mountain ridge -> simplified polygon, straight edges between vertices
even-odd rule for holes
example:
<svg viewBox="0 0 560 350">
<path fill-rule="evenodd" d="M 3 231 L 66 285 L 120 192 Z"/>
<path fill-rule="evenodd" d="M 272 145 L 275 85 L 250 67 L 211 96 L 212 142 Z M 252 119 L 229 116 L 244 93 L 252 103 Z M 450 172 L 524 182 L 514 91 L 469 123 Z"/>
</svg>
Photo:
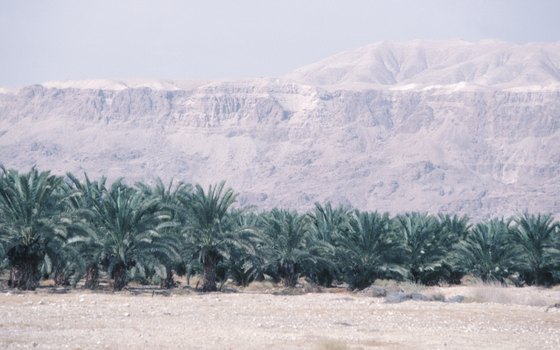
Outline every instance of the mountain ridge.
<svg viewBox="0 0 560 350">
<path fill-rule="evenodd" d="M 124 176 L 131 182 L 158 176 L 208 184 L 224 180 L 241 193 L 241 205 L 253 204 L 263 209 L 279 206 L 306 209 L 316 201 L 353 205 L 361 209 L 397 212 L 412 210 L 466 214 L 476 217 L 514 214 L 525 209 L 559 214 L 560 160 L 560 89 L 550 88 L 551 84 L 530 88 L 520 80 L 506 86 L 478 86 L 473 83 L 429 84 L 405 82 L 385 85 L 367 82 L 363 86 L 347 80 L 340 84 L 322 85 L 286 76 L 238 81 L 163 82 L 159 81 L 93 81 L 46 83 L 0 93 L 0 155 L 5 166 L 21 169 L 36 165 L 60 174 L 70 171 L 78 175 L 84 170 L 91 176 L 107 175 L 113 179 Z"/>
<path fill-rule="evenodd" d="M 289 79 L 315 85 L 326 86 L 351 86 L 357 84 L 381 87 L 385 86 L 414 84 L 423 85 L 449 85 L 467 82 L 479 87 L 491 87 L 504 89 L 536 84 L 541 86 L 552 85 L 557 89 L 560 85 L 560 42 L 552 43 L 540 43 L 514 44 L 496 41 L 467 42 L 463 41 L 432 41 L 390 42 L 385 41 L 372 44 L 328 57 L 318 62 L 300 68 L 286 75 Z"/>
<path fill-rule="evenodd" d="M 456 40 L 442 40 L 382 41 L 338 53 L 275 78 L 218 79 L 196 80 L 143 79 L 103 79 L 48 81 L 38 84 L 48 88 L 63 89 L 67 88 L 88 89 L 119 90 L 130 88 L 149 88 L 155 90 L 187 90 L 206 85 L 224 83 L 285 81 L 307 85 L 340 89 L 401 87 L 401 89 L 427 89 L 447 86 L 470 85 L 474 89 L 484 88 L 509 89 L 529 86 L 533 89 L 560 89 L 560 42 L 531 42 L 519 44 L 496 40 L 467 41 L 458 39 Z M 502 74 L 507 77 L 516 76 L 526 76 L 529 81 L 524 80 L 499 82 L 491 80 L 477 80 L 472 78 L 487 78 L 485 73 L 494 69 L 506 70 Z M 466 65 L 474 65 L 478 62 L 482 62 L 483 66 L 469 71 L 458 72 L 450 68 L 457 65 L 462 69 Z M 340 65 L 347 79 L 336 79 L 337 73 L 330 76 L 324 71 L 332 71 Z M 0 88 L 0 93 L 17 92 L 20 88 Z M 425 74 L 428 68 L 435 69 L 441 75 Z M 367 72 L 362 71 L 364 67 L 377 68 Z M 515 69 L 514 74 L 506 68 Z M 435 58 L 429 64 L 429 57 Z M 411 61 L 411 57 L 420 59 Z"/>
</svg>

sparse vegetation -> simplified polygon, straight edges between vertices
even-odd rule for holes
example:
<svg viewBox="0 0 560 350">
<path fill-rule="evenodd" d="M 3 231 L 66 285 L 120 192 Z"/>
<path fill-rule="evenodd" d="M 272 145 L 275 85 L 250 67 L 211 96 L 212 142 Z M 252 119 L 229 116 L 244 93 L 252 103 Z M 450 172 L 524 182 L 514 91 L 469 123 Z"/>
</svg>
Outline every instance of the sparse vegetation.
<svg viewBox="0 0 560 350">
<path fill-rule="evenodd" d="M 327 286 L 347 284 L 350 289 L 363 289 L 376 281 L 388 279 L 422 285 L 455 284 L 466 274 L 481 278 L 484 282 L 512 283 L 518 285 L 552 285 L 560 282 L 560 225 L 549 215 L 523 213 L 509 220 L 491 219 L 472 226 L 466 217 L 409 213 L 392 217 L 387 213 L 361 211 L 350 208 L 333 208 L 330 203 L 319 204 L 308 213 L 277 209 L 264 212 L 235 208 L 237 193 L 223 183 L 207 188 L 180 183 L 164 186 L 160 180 L 153 187 L 142 182 L 130 187 L 120 180 L 108 186 L 104 178 L 92 182 L 86 175 L 83 182 L 71 174 L 61 177 L 34 168 L 25 174 L 3 168 L 0 177 L 0 266 L 9 274 L 8 286 L 24 290 L 36 288 L 41 278 L 53 279 L 56 285 L 74 285 L 82 279 L 86 288 L 96 288 L 101 273 L 112 278 L 115 291 L 124 288 L 128 281 L 157 284 L 166 289 L 177 285 L 172 276 L 202 275 L 202 291 L 214 291 L 227 282 L 247 286 L 254 282 L 269 284 L 282 282 L 285 287 L 294 287 L 302 277 L 314 285 Z"/>
<path fill-rule="evenodd" d="M 349 348 L 346 344 L 346 343 L 342 341 L 334 340 L 328 339 L 330 340 L 325 340 L 321 342 L 317 348 L 317 350 L 348 350 Z"/>
</svg>

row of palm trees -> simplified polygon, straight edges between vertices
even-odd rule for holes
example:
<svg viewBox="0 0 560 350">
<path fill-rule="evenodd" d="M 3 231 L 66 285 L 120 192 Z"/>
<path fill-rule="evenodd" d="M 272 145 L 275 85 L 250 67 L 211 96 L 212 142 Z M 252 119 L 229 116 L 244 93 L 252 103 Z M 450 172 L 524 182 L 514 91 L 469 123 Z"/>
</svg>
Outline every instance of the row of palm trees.
<svg viewBox="0 0 560 350">
<path fill-rule="evenodd" d="M 223 183 L 207 188 L 182 183 L 165 185 L 161 180 L 152 185 L 141 182 L 132 187 L 119 180 L 109 185 L 104 177 L 93 182 L 86 175 L 83 181 L 71 174 L 62 177 L 34 168 L 25 174 L 2 167 L 0 175 L 0 270 L 4 270 L 10 287 L 26 290 L 36 288 L 42 278 L 51 278 L 58 285 L 75 285 L 81 280 L 86 288 L 97 289 L 101 273 L 111 277 L 114 290 L 122 290 L 130 280 L 160 284 L 164 289 L 175 286 L 174 276 L 202 275 L 202 291 L 216 291 L 217 283 L 230 279 L 239 285 L 270 278 L 289 287 L 294 287 L 302 276 L 324 286 L 345 283 L 352 289 L 367 287 L 377 279 L 411 280 L 423 284 L 457 283 L 468 274 L 488 280 L 526 284 L 548 285 L 560 282 L 560 224 L 549 215 L 522 214 L 510 219 L 492 219 L 472 225 L 466 217 L 411 212 L 392 217 L 388 214 L 318 204 L 305 215 L 291 210 L 275 209 L 264 212 L 234 207 L 238 195 Z"/>
</svg>

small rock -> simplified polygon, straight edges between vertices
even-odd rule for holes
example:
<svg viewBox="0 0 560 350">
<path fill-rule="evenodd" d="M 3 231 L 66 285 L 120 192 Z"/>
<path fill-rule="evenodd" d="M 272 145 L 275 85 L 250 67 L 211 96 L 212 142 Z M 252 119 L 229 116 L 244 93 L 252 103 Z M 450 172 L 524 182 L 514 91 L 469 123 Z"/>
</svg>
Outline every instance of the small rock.
<svg viewBox="0 0 560 350">
<path fill-rule="evenodd" d="M 433 296 L 429 296 L 419 293 L 409 293 L 397 292 L 395 293 L 390 293 L 386 296 L 385 301 L 387 303 L 399 303 L 407 300 L 422 301 L 442 301 L 442 297 L 438 295 Z"/>
<path fill-rule="evenodd" d="M 429 301 L 433 300 L 429 297 L 420 293 L 411 293 L 409 298 L 415 301 Z"/>
<path fill-rule="evenodd" d="M 130 315 L 130 313 L 125 313 L 123 314 L 125 317 L 129 317 Z"/>
<path fill-rule="evenodd" d="M 465 297 L 461 295 L 458 295 L 451 297 L 447 299 L 446 298 L 446 302 L 451 303 L 460 303 L 464 301 Z"/>
<path fill-rule="evenodd" d="M 411 298 L 410 294 L 402 293 L 403 292 L 399 292 L 395 293 L 392 293 L 388 294 L 385 298 L 385 303 L 400 303 L 407 300 L 410 300 Z"/>
<path fill-rule="evenodd" d="M 373 285 L 363 290 L 361 293 L 362 294 L 373 297 L 384 297 L 387 295 L 387 291 L 385 288 L 377 286 L 373 286 Z"/>
</svg>

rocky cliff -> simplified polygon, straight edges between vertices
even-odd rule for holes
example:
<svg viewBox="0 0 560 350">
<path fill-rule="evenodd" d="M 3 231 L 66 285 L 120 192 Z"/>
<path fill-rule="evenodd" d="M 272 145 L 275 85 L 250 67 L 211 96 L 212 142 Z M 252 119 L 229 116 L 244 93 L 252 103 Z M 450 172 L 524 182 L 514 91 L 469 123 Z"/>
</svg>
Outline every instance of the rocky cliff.
<svg viewBox="0 0 560 350">
<path fill-rule="evenodd" d="M 157 176 L 207 184 L 225 180 L 241 193 L 240 204 L 256 204 L 260 209 L 276 206 L 306 209 L 316 201 L 350 204 L 362 209 L 398 212 L 413 210 L 466 214 L 474 216 L 507 215 L 524 210 L 560 213 L 560 44 L 515 45 L 502 43 L 414 42 L 403 44 L 381 43 L 338 55 L 276 79 L 208 82 L 143 82 L 99 81 L 57 82 L 0 91 L 0 162 L 9 167 L 24 169 L 34 165 L 62 174 L 87 172 L 90 176 L 107 175 L 112 179 L 122 176 L 131 182 Z"/>
</svg>

